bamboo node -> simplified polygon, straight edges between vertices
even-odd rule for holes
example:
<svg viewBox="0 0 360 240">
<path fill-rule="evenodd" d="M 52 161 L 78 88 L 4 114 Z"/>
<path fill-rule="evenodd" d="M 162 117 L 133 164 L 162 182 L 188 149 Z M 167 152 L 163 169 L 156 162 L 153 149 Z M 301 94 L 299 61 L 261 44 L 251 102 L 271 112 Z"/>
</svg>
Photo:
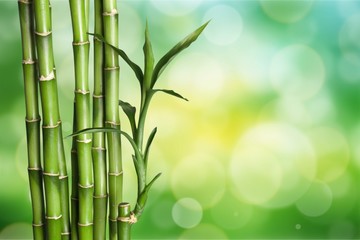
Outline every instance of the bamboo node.
<svg viewBox="0 0 360 240">
<path fill-rule="evenodd" d="M 74 45 L 72 46 L 78 46 L 90 44 L 90 42 L 89 41 L 85 41 L 83 42 L 75 42 L 71 43 Z"/>
<path fill-rule="evenodd" d="M 35 227 L 40 227 L 44 226 L 44 223 L 36 223 L 38 224 L 34 223 L 31 225 Z"/>
<path fill-rule="evenodd" d="M 52 31 L 46 32 L 36 32 L 35 30 L 35 33 L 36 35 L 45 37 L 50 35 L 51 33 L 52 35 Z"/>
<path fill-rule="evenodd" d="M 60 236 L 68 236 L 72 234 L 69 232 L 64 232 L 60 234 L 62 235 Z"/>
<path fill-rule="evenodd" d="M 42 168 L 36 167 L 28 167 L 28 171 L 42 171 Z"/>
<path fill-rule="evenodd" d="M 78 201 L 79 199 L 76 197 L 71 197 L 71 201 L 72 200 Z"/>
<path fill-rule="evenodd" d="M 77 139 L 76 141 L 80 143 L 91 143 L 92 141 L 92 139 L 88 139 L 82 140 Z"/>
<path fill-rule="evenodd" d="M 132 212 L 131 212 L 129 217 L 118 217 L 117 220 L 121 222 L 126 222 L 131 224 L 135 224 L 137 222 L 137 218 L 135 214 Z"/>
<path fill-rule="evenodd" d="M 81 94 L 85 95 L 90 93 L 90 91 L 86 90 L 78 89 L 73 92 Z"/>
<path fill-rule="evenodd" d="M 26 65 L 30 65 L 35 64 L 35 61 L 31 59 L 24 59 L 22 62 L 22 64 Z"/>
<path fill-rule="evenodd" d="M 123 171 L 117 173 L 113 173 L 109 172 L 108 175 L 111 176 L 115 176 L 115 177 L 119 176 L 123 174 Z"/>
<path fill-rule="evenodd" d="M 57 220 L 62 218 L 62 215 L 58 215 L 60 216 L 45 216 L 46 219 L 51 220 Z"/>
<path fill-rule="evenodd" d="M 109 217 L 109 221 L 113 222 L 117 222 L 117 219 L 113 219 Z"/>
<path fill-rule="evenodd" d="M 36 122 L 40 122 L 41 120 L 41 118 L 38 118 L 34 119 L 26 119 L 24 120 L 28 123 Z"/>
<path fill-rule="evenodd" d="M 45 76 L 41 75 L 39 81 L 50 81 L 55 79 L 54 71 L 51 71 L 49 75 L 47 76 Z"/>
<path fill-rule="evenodd" d="M 78 223 L 78 226 L 83 227 L 91 226 L 94 224 L 92 223 Z"/>
<path fill-rule="evenodd" d="M 59 127 L 59 126 L 61 123 L 61 121 L 58 121 L 56 125 L 43 125 L 42 128 L 47 129 L 51 129 Z"/>
<path fill-rule="evenodd" d="M 93 98 L 104 98 L 104 95 L 100 94 L 102 95 L 99 95 L 93 94 Z"/>
<path fill-rule="evenodd" d="M 120 68 L 119 66 L 115 66 L 111 67 L 106 67 L 105 66 L 104 71 L 109 71 L 116 70 Z"/>
<path fill-rule="evenodd" d="M 93 187 L 94 185 L 95 184 L 85 185 L 87 186 L 81 185 L 79 182 L 78 186 L 83 189 L 88 189 Z"/>
<path fill-rule="evenodd" d="M 112 9 L 111 12 L 103 12 L 103 16 L 114 16 L 118 14 L 118 13 L 117 9 Z"/>
<path fill-rule="evenodd" d="M 61 175 L 63 176 L 59 176 L 59 178 L 60 180 L 68 178 L 68 175 Z"/>
<path fill-rule="evenodd" d="M 105 121 L 105 124 L 115 125 L 116 126 L 120 126 L 121 125 L 120 122 L 118 123 L 111 121 Z"/>
<path fill-rule="evenodd" d="M 18 0 L 19 3 L 28 4 L 32 4 L 32 1 L 28 0 Z"/>
<path fill-rule="evenodd" d="M 93 150 L 106 151 L 106 149 L 102 147 L 92 147 Z"/>
<path fill-rule="evenodd" d="M 55 177 L 59 177 L 59 173 L 51 173 L 43 172 L 43 175 L 46 176 Z"/>
<path fill-rule="evenodd" d="M 92 197 L 96 199 L 107 198 L 108 195 L 106 194 L 104 195 L 95 195 Z"/>
</svg>

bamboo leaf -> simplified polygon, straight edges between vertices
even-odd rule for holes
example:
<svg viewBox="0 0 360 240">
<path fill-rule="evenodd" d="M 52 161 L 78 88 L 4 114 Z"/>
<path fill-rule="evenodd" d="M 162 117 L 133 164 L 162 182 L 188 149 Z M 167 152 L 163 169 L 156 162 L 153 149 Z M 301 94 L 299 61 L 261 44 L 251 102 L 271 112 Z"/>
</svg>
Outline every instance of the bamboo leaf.
<svg viewBox="0 0 360 240">
<path fill-rule="evenodd" d="M 144 57 L 144 84 L 146 88 L 146 89 L 150 89 L 151 83 L 151 77 L 153 72 L 154 64 L 154 57 L 151 43 L 149 33 L 148 24 L 146 21 L 145 38 L 145 42 L 143 47 Z"/>
<path fill-rule="evenodd" d="M 139 81 L 140 85 L 142 86 L 143 81 L 144 77 L 143 73 L 140 67 L 130 59 L 124 51 L 106 42 L 106 41 L 103 36 L 102 36 L 98 34 L 88 33 L 88 34 L 93 36 L 95 37 L 109 46 L 127 63 L 134 72 L 136 76 Z"/>
<path fill-rule="evenodd" d="M 138 160 L 142 160 L 142 155 L 139 150 L 135 142 L 128 133 L 125 132 L 118 129 L 112 128 L 108 128 L 104 127 L 106 128 L 89 128 L 83 129 L 72 134 L 67 136 L 66 138 L 70 137 L 74 137 L 79 135 L 88 133 L 92 133 L 105 132 L 103 133 L 112 132 L 117 133 L 122 135 L 128 140 L 132 147 L 135 153 L 136 159 Z"/>
<path fill-rule="evenodd" d="M 188 47 L 195 41 L 205 28 L 208 25 L 209 21 L 208 21 L 200 27 L 186 37 L 177 44 L 164 55 L 159 61 L 156 65 L 154 69 L 151 81 L 151 88 L 154 86 L 157 80 L 166 67 L 172 60 L 175 56 Z"/>
<path fill-rule="evenodd" d="M 126 102 L 119 100 L 119 104 L 126 115 L 128 117 L 130 124 L 132 130 L 133 138 L 135 138 L 136 130 L 136 125 L 135 118 L 136 108 L 127 102 Z"/>
<path fill-rule="evenodd" d="M 157 128 L 154 128 L 150 134 L 147 142 L 144 154 L 144 160 L 145 166 L 147 166 L 148 158 L 149 150 L 157 131 Z"/>
<path fill-rule="evenodd" d="M 148 193 L 151 187 L 156 180 L 160 177 L 161 173 L 158 173 L 145 187 L 144 189 L 138 197 L 137 202 L 135 209 L 135 215 L 139 217 L 142 213 L 146 204 L 148 196 Z"/>
<path fill-rule="evenodd" d="M 149 93 L 155 94 L 157 92 L 163 92 L 176 97 L 182 99 L 186 101 L 187 101 L 189 100 L 178 93 L 174 92 L 176 91 L 165 89 L 153 89 L 149 91 L 151 92 Z"/>
</svg>

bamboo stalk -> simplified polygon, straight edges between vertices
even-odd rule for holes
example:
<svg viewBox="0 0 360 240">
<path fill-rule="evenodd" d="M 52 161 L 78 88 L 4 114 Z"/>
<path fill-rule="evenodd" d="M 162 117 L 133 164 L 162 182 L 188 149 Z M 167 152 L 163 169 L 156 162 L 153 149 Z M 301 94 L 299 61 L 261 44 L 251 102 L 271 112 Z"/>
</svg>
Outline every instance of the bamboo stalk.
<svg viewBox="0 0 360 240">
<path fill-rule="evenodd" d="M 76 138 L 72 138 L 71 157 L 71 166 L 72 176 L 71 209 L 71 239 L 74 240 L 78 240 L 78 225 L 79 205 L 78 197 L 79 199 L 78 188 L 78 162 L 77 153 Z M 73 113 L 73 132 L 76 132 L 76 119 L 75 102 L 74 100 Z"/>
<path fill-rule="evenodd" d="M 60 127 L 60 118 L 58 104 L 57 85 L 53 68 L 54 68 L 52 42 L 52 34 L 49 4 L 49 0 L 34 0 L 35 18 L 35 28 L 37 51 L 39 62 L 39 66 L 41 101 L 43 116 L 43 142 L 44 171 L 43 173 L 45 190 L 46 212 L 47 238 L 54 240 L 61 239 L 62 221 L 60 197 L 59 164 L 59 149 L 60 145 L 58 142 L 61 136 Z"/>
<path fill-rule="evenodd" d="M 110 240 L 117 240 L 117 208 L 119 203 L 122 202 L 122 186 L 123 178 L 122 171 L 121 148 L 121 143 L 119 134 L 113 133 L 107 133 L 108 146 L 109 166 L 109 214 Z M 119 66 L 118 57 L 114 50 L 110 46 L 105 46 L 104 71 L 105 93 L 105 126 L 113 128 L 120 129 L 119 108 L 118 104 L 119 96 Z M 118 16 L 116 0 L 103 0 L 103 15 L 104 37 L 106 41 L 114 46 L 118 46 Z"/>
<path fill-rule="evenodd" d="M 125 202 L 119 204 L 118 209 L 117 227 L 118 231 L 118 240 L 130 240 L 131 238 L 131 225 L 136 222 L 136 219 L 130 209 L 130 204 Z"/>
<path fill-rule="evenodd" d="M 23 73 L 25 94 L 26 116 L 26 128 L 28 157 L 28 172 L 32 206 L 33 218 L 32 222 L 33 228 L 33 236 L 34 240 L 41 240 L 45 239 L 45 208 L 44 203 L 42 171 L 40 152 L 40 121 L 38 102 L 38 93 L 35 46 L 34 31 L 34 18 L 32 8 L 32 1 L 19 1 L 18 3 L 22 41 L 23 63 Z"/>
<path fill-rule="evenodd" d="M 89 54 L 89 47 L 90 45 L 87 33 L 88 29 L 88 0 L 70 0 L 70 6 L 73 30 L 73 44 L 75 75 L 75 106 L 77 118 L 76 125 L 76 129 L 79 130 L 91 127 L 90 96 L 88 78 Z M 78 229 L 79 239 L 84 239 L 89 240 L 93 239 L 93 193 L 94 189 L 93 180 L 93 171 L 91 151 L 92 140 L 90 134 L 85 134 L 77 137 L 78 168 L 79 214 Z"/>
<path fill-rule="evenodd" d="M 106 239 L 107 204 L 107 179 L 106 172 L 107 174 L 106 158 L 105 137 L 105 133 L 93 133 L 93 142 L 92 151 L 94 171 L 94 226 L 93 231 L 94 239 Z M 103 74 L 104 64 L 104 47 L 102 42 L 95 38 L 94 39 L 94 82 L 93 105 L 93 127 L 104 127 L 104 122 L 105 118 L 104 111 L 104 78 Z M 102 0 L 94 0 L 94 17 L 95 21 L 94 32 L 97 34 L 103 35 L 103 31 L 102 12 L 103 14 Z"/>
</svg>

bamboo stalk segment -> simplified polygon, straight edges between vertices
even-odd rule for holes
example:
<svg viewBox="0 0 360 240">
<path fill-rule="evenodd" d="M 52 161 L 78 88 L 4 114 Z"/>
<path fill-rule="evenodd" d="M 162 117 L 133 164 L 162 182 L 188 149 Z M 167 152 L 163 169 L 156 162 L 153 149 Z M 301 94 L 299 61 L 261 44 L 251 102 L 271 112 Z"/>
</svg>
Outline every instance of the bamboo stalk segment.
<svg viewBox="0 0 360 240">
<path fill-rule="evenodd" d="M 26 118 L 25 117 L 26 127 L 27 146 L 28 158 L 28 173 L 30 189 L 33 217 L 32 221 L 33 231 L 33 240 L 41 240 L 45 239 L 45 212 L 43 186 L 40 146 L 40 124 L 41 120 L 39 115 L 38 98 L 38 85 L 36 65 L 35 40 L 34 37 L 34 17 L 32 9 L 33 7 L 32 1 L 18 1 L 18 7 L 22 40 L 23 66 L 23 73 L 25 96 Z"/>
</svg>

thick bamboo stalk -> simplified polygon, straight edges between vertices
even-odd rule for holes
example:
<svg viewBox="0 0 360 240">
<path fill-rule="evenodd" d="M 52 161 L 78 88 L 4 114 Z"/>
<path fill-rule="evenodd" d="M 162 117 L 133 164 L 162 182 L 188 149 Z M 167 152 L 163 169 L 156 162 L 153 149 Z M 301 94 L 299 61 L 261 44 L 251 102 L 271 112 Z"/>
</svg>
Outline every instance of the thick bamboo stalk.
<svg viewBox="0 0 360 240">
<path fill-rule="evenodd" d="M 118 231 L 118 240 L 130 240 L 131 238 L 131 225 L 136 222 L 136 219 L 131 211 L 129 203 L 124 202 L 119 204 L 118 209 L 117 227 Z"/>
<path fill-rule="evenodd" d="M 58 142 L 61 137 L 60 126 L 60 120 L 58 103 L 57 86 L 55 76 L 53 69 L 54 67 L 53 56 L 51 24 L 49 4 L 49 0 L 34 0 L 35 18 L 35 28 L 37 50 L 39 66 L 41 101 L 43 116 L 43 142 L 44 170 L 43 174 L 44 178 L 46 210 L 47 238 L 54 240 L 61 239 L 62 217 L 61 213 L 60 192 L 59 169 L 59 151 L 61 146 Z"/>
<path fill-rule="evenodd" d="M 94 226 L 93 231 L 94 239 L 106 239 L 107 206 L 107 175 L 105 139 L 105 133 L 93 133 L 93 142 L 92 151 L 94 171 Z M 104 47 L 102 42 L 95 38 L 94 39 L 94 82 L 93 105 L 93 127 L 104 127 L 105 116 L 104 113 L 104 82 L 103 72 L 104 66 Z M 103 35 L 102 11 L 102 0 L 95 0 L 95 7 L 94 12 L 95 26 L 94 32 L 97 34 Z"/>
<path fill-rule="evenodd" d="M 108 146 L 109 166 L 109 210 L 110 240 L 117 240 L 117 208 L 119 203 L 122 202 L 122 184 L 123 178 L 122 174 L 121 143 L 119 134 L 115 133 L 107 133 Z M 119 108 L 118 104 L 119 96 L 119 69 L 118 56 L 111 47 L 105 46 L 104 76 L 105 88 L 105 117 L 106 127 L 110 127 L 120 129 Z M 116 0 L 103 0 L 103 15 L 104 37 L 106 41 L 114 46 L 118 46 L 118 16 Z"/>
<path fill-rule="evenodd" d="M 73 31 L 73 47 L 74 57 L 75 79 L 75 106 L 77 118 L 76 125 L 77 130 L 80 130 L 91 127 L 90 96 L 88 78 L 89 54 L 89 47 L 90 45 L 87 34 L 88 30 L 88 0 L 70 0 L 70 6 Z M 93 192 L 94 188 L 93 181 L 93 171 L 91 151 L 92 141 L 90 134 L 85 134 L 77 137 L 78 170 L 79 202 L 79 216 L 78 227 L 79 239 L 84 239 L 89 240 L 93 239 Z"/>
<path fill-rule="evenodd" d="M 28 157 L 28 171 L 32 206 L 33 218 L 32 222 L 33 228 L 33 240 L 41 240 L 45 239 L 45 212 L 43 188 L 42 170 L 40 152 L 40 120 L 38 102 L 38 87 L 36 65 L 35 43 L 34 34 L 34 18 L 32 8 L 32 1 L 18 1 L 22 41 L 23 63 L 23 73 L 25 94 L 26 116 L 26 128 Z"/>
</svg>

